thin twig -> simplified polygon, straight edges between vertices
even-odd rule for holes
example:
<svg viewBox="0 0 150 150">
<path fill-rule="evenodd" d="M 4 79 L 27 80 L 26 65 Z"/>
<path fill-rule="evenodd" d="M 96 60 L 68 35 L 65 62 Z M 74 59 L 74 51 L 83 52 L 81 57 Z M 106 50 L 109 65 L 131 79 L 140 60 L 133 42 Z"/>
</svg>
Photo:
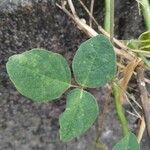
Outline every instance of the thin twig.
<svg viewBox="0 0 150 150">
<path fill-rule="evenodd" d="M 141 101 L 144 112 L 145 120 L 148 133 L 150 139 L 150 100 L 148 96 L 148 92 L 146 88 L 144 74 L 144 69 L 141 67 L 140 66 L 137 70 L 137 76 L 138 84 L 141 95 Z"/>
<path fill-rule="evenodd" d="M 126 112 L 131 115 L 137 118 L 139 118 L 139 116 L 127 110 Z"/>
<path fill-rule="evenodd" d="M 73 16 L 77 16 L 74 5 L 73 4 L 72 0 L 68 0 L 68 3 L 72 12 Z"/>
<path fill-rule="evenodd" d="M 92 28 L 85 23 L 77 16 L 74 17 L 64 6 L 60 6 L 60 5 L 56 3 L 56 5 L 70 17 L 77 25 L 81 30 L 85 32 L 88 36 L 92 37 L 98 35 L 98 33 Z M 127 47 L 122 43 L 118 40 L 114 38 L 113 37 L 114 42 L 120 47 L 123 49 L 119 49 L 115 47 L 114 46 L 115 51 L 118 55 L 122 56 L 128 60 L 132 60 L 137 56 L 134 56 L 134 54 L 132 52 L 124 51 L 127 50 Z M 89 15 L 91 15 L 91 17 L 93 20 L 98 26 L 98 30 L 102 33 L 109 38 L 110 37 L 109 33 L 108 33 L 98 24 L 94 18 L 87 9 Z M 83 4 L 81 0 L 79 0 L 82 4 Z M 86 8 L 86 6 L 83 7 Z"/>
<path fill-rule="evenodd" d="M 94 22 L 97 26 L 99 26 L 98 22 L 97 22 L 91 13 L 85 5 L 81 0 L 77 0 L 79 1 L 81 5 L 88 14 L 89 16 Z"/>
<path fill-rule="evenodd" d="M 65 7 L 63 7 L 56 3 L 57 6 L 62 10 L 70 17 L 71 17 L 78 26 L 81 30 L 82 28 L 82 32 L 83 30 L 88 36 L 92 37 L 98 35 L 98 33 L 93 29 L 81 20 L 76 16 L 75 18 Z"/>
<path fill-rule="evenodd" d="M 127 101 L 130 105 L 133 110 L 140 119 L 141 117 L 141 116 L 138 112 L 134 107 L 133 105 L 127 97 Z"/>
<path fill-rule="evenodd" d="M 128 64 L 124 70 L 123 74 L 125 75 L 123 77 L 120 81 L 120 88 L 121 86 L 120 93 L 120 99 L 122 104 L 126 104 L 125 96 L 125 92 L 127 88 L 129 82 L 133 74 L 135 69 L 140 62 L 142 60 L 138 59 L 135 59 L 129 63 Z"/>
<path fill-rule="evenodd" d="M 82 6 L 88 14 L 92 19 L 97 26 L 99 31 L 103 34 L 109 38 L 110 38 L 110 34 L 103 29 L 102 26 L 101 27 L 93 16 L 85 5 L 81 0 L 78 0 Z M 129 48 L 126 46 L 121 42 L 115 38 L 113 38 L 113 39 L 116 44 L 117 45 L 121 48 L 125 50 L 126 50 Z M 132 53 L 131 55 L 134 57 Z"/>
<path fill-rule="evenodd" d="M 149 84 L 150 84 L 150 79 L 144 78 L 145 82 Z"/>
<path fill-rule="evenodd" d="M 139 107 L 142 111 L 142 107 L 135 99 L 135 97 L 131 96 L 133 95 L 128 94 L 126 95 Z M 126 93 L 128 93 L 127 91 Z"/>
<path fill-rule="evenodd" d="M 95 0 L 91 0 L 90 11 L 91 14 L 93 14 L 93 12 L 94 4 Z M 92 18 L 90 16 L 89 20 L 89 24 L 91 28 L 92 26 Z"/>
</svg>

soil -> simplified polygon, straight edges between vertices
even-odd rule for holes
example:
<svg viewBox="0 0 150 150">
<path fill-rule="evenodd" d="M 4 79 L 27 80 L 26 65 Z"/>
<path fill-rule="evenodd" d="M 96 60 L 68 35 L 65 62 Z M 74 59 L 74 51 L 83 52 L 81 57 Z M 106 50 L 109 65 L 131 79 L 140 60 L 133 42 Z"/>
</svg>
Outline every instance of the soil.
<svg viewBox="0 0 150 150">
<path fill-rule="evenodd" d="M 41 47 L 62 54 L 70 63 L 79 45 L 88 38 L 85 34 L 80 31 L 75 25 L 55 4 L 56 0 L 41 0 L 43 1 L 35 0 L 0 0 L 0 150 L 97 150 L 93 146 L 93 144 L 97 134 L 97 123 L 94 124 L 84 135 L 79 138 L 67 143 L 64 143 L 59 140 L 59 126 L 58 121 L 59 115 L 65 110 L 65 93 L 61 99 L 51 103 L 46 103 L 42 104 L 33 102 L 29 99 L 19 94 L 9 79 L 7 74 L 5 65 L 9 57 L 14 54 L 23 52 L 36 47 Z M 116 0 L 115 29 L 115 36 L 120 39 L 127 39 L 136 38 L 145 30 L 144 26 L 143 19 L 138 13 L 137 3 L 133 0 Z M 122 134 L 121 128 L 115 111 L 113 100 L 111 97 L 108 97 L 108 89 L 105 87 L 91 90 L 98 102 L 102 113 L 105 100 L 109 101 L 105 117 L 103 121 L 102 131 L 100 140 L 111 150 L 116 141 L 121 138 Z M 103 4 L 102 0 L 96 2 L 94 9 L 94 15 L 101 25 L 103 21 Z M 137 119 L 127 113 L 128 120 L 131 130 L 135 133 L 137 126 Z M 147 149 L 148 141 L 146 134 L 142 142 L 141 146 L 143 150 Z M 75 4 L 78 6 L 78 11 L 81 17 L 87 18 L 87 14 L 82 10 L 78 3 Z M 89 5 L 89 0 L 84 0 L 85 5 Z M 132 87 L 137 88 L 135 83 L 133 80 Z"/>
</svg>

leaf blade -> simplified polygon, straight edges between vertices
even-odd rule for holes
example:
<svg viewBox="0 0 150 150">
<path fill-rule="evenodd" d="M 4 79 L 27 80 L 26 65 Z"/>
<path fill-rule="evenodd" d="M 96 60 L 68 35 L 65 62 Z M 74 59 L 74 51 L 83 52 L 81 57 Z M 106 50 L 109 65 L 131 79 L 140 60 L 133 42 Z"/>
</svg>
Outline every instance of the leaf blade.
<svg viewBox="0 0 150 150">
<path fill-rule="evenodd" d="M 86 132 L 86 130 L 90 128 L 96 119 L 99 112 L 98 106 L 94 96 L 87 92 L 76 88 L 69 93 L 67 97 L 67 103 L 66 110 L 61 114 L 59 119 L 60 127 L 60 136 L 61 140 L 66 141 L 72 140 L 73 138 L 78 137 L 85 132 Z"/>
<path fill-rule="evenodd" d="M 141 50 L 150 51 L 150 31 L 147 31 L 143 33 L 139 36 L 138 40 L 139 38 L 140 44 L 140 48 Z"/>
<path fill-rule="evenodd" d="M 33 100 L 38 101 L 47 101 L 55 99 L 61 96 L 64 92 L 66 90 L 69 88 L 71 80 L 71 75 L 69 67 L 66 61 L 61 55 L 42 49 L 32 49 L 32 50 L 24 52 L 24 53 L 11 56 L 8 61 L 6 65 L 7 71 L 11 80 L 14 84 L 17 89 L 21 94 L 30 98 Z"/>
<path fill-rule="evenodd" d="M 90 88 L 99 87 L 105 85 L 105 84 L 113 79 L 116 71 L 116 57 L 112 46 L 108 39 L 104 36 L 103 35 L 99 35 L 92 38 L 81 44 L 74 57 L 72 66 L 75 78 L 75 79 L 77 82 L 79 84 L 84 87 L 92 87 Z"/>
<path fill-rule="evenodd" d="M 132 133 L 130 131 L 130 133 L 120 140 L 113 148 L 113 150 L 140 150 L 140 147 L 137 141 L 137 140 L 136 136 Z"/>
</svg>

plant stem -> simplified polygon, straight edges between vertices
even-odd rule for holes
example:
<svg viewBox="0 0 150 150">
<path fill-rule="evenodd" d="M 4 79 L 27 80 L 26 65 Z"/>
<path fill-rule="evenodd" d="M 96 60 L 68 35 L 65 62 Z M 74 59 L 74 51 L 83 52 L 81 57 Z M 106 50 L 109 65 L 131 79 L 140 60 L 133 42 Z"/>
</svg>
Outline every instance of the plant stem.
<svg viewBox="0 0 150 150">
<path fill-rule="evenodd" d="M 147 29 L 150 30 L 150 5 L 149 0 L 140 0 L 141 4 L 142 11 L 143 13 L 144 19 L 146 26 Z"/>
<path fill-rule="evenodd" d="M 123 108 L 120 101 L 120 94 L 119 96 L 120 92 L 120 89 L 118 85 L 114 82 L 112 86 L 113 88 L 113 92 L 115 104 L 116 110 L 121 124 L 124 135 L 127 135 L 129 133 L 128 124 L 124 113 Z"/>
<path fill-rule="evenodd" d="M 110 40 L 113 44 L 114 28 L 114 0 L 105 0 L 105 5 L 106 11 L 105 13 L 104 28 L 109 34 L 110 32 Z M 128 124 L 124 113 L 123 110 L 120 99 L 120 90 L 119 86 L 115 83 L 113 83 L 113 92 L 115 100 L 115 104 L 117 113 L 122 127 L 124 135 L 127 135 L 129 133 Z"/>
<path fill-rule="evenodd" d="M 110 40 L 112 43 L 113 44 L 114 28 L 114 0 L 111 0 L 110 3 Z"/>
<path fill-rule="evenodd" d="M 104 28 L 109 34 L 110 32 L 110 40 L 113 44 L 113 40 L 114 28 L 114 0 L 105 0 L 105 13 L 104 24 Z"/>
<path fill-rule="evenodd" d="M 110 32 L 110 6 L 111 0 L 105 0 L 105 13 L 104 24 L 104 28 L 109 34 Z"/>
</svg>

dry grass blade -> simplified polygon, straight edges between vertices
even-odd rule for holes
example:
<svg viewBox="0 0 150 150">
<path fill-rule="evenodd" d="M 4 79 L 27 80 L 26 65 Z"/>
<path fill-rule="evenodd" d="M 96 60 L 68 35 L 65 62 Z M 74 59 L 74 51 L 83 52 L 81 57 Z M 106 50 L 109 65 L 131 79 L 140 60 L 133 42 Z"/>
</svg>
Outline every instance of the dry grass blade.
<svg viewBox="0 0 150 150">
<path fill-rule="evenodd" d="M 148 96 L 148 92 L 146 88 L 144 76 L 144 69 L 141 67 L 140 66 L 137 70 L 137 72 L 138 84 L 141 96 L 141 101 L 144 112 L 144 115 L 147 129 L 149 137 L 150 139 L 150 100 Z"/>
<path fill-rule="evenodd" d="M 135 59 L 129 63 L 124 70 L 124 75 L 122 79 L 120 81 L 120 89 L 121 87 L 120 92 L 120 99 L 122 104 L 126 104 L 127 103 L 126 98 L 125 92 L 129 82 L 133 74 L 135 69 L 139 63 L 141 61 L 139 59 Z"/>
<path fill-rule="evenodd" d="M 90 11 L 91 14 L 93 14 L 93 12 L 94 4 L 95 0 L 91 0 Z M 90 16 L 89 20 L 89 24 L 91 28 L 92 26 L 92 18 Z"/>
<path fill-rule="evenodd" d="M 144 133 L 145 129 L 145 120 L 143 116 L 142 117 L 141 119 L 140 117 L 140 126 L 138 131 L 137 140 L 138 138 L 138 143 L 140 143 Z"/>
<path fill-rule="evenodd" d="M 150 84 L 150 80 L 146 78 L 145 77 L 145 82 L 149 84 Z"/>
<path fill-rule="evenodd" d="M 72 0 L 68 0 L 68 3 L 72 12 L 73 16 L 77 16 L 74 5 L 73 6 Z"/>
<path fill-rule="evenodd" d="M 139 115 L 137 115 L 127 110 L 126 112 L 131 115 L 137 118 L 139 118 Z"/>
<path fill-rule="evenodd" d="M 130 105 L 134 112 L 135 112 L 136 116 L 138 116 L 138 118 L 141 118 L 141 116 L 135 108 L 128 98 L 128 96 L 126 100 L 127 100 L 127 101 Z"/>
<path fill-rule="evenodd" d="M 127 96 L 140 108 L 142 111 L 142 106 L 138 103 L 133 95 L 129 94 L 127 93 L 129 92 L 126 92 Z"/>
<path fill-rule="evenodd" d="M 65 12 L 70 18 L 72 18 L 79 28 L 83 31 L 90 37 L 92 37 L 98 35 L 98 33 L 93 29 L 85 23 L 79 18 L 77 17 L 79 16 L 74 17 L 66 8 L 61 6 L 58 4 L 56 4 L 59 8 Z"/>
</svg>

